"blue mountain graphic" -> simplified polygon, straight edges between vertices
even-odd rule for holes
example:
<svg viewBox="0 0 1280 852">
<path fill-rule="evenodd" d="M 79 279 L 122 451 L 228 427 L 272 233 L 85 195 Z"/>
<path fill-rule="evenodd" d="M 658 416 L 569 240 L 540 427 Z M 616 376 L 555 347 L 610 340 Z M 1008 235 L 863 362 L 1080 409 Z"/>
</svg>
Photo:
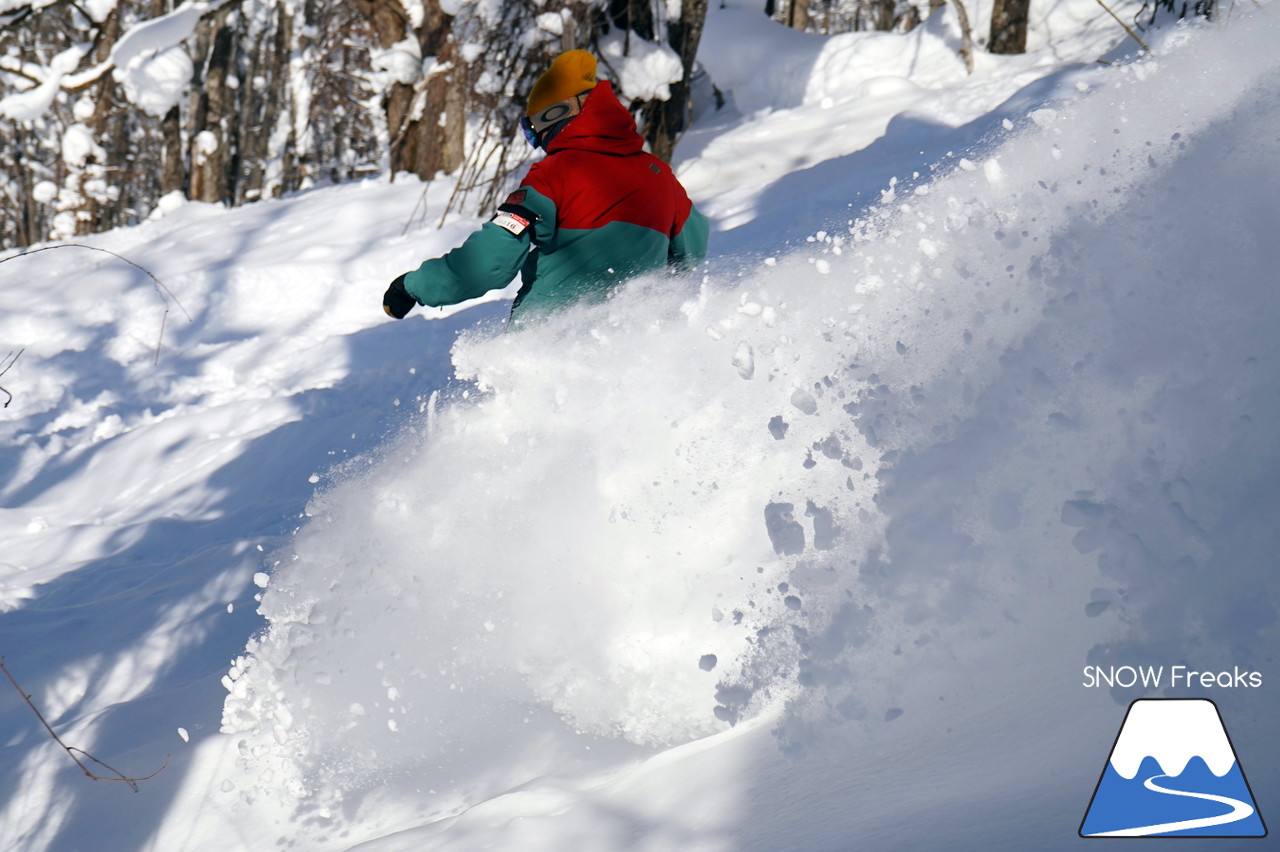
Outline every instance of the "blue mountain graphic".
<svg viewBox="0 0 1280 852">
<path fill-rule="evenodd" d="M 1138 774 L 1132 779 L 1125 779 L 1108 763 L 1080 831 L 1085 836 L 1165 824 L 1225 816 L 1234 810 L 1229 804 L 1149 789 L 1146 785 L 1148 781 L 1163 790 L 1216 795 L 1240 801 L 1251 807 L 1254 811 L 1246 817 L 1222 824 L 1155 833 L 1148 836 L 1259 837 L 1267 834 L 1238 763 L 1233 763 L 1229 772 L 1220 778 L 1214 775 L 1201 757 L 1193 757 L 1178 776 L 1166 776 L 1155 759 L 1149 756 L 1143 759 Z"/>
</svg>

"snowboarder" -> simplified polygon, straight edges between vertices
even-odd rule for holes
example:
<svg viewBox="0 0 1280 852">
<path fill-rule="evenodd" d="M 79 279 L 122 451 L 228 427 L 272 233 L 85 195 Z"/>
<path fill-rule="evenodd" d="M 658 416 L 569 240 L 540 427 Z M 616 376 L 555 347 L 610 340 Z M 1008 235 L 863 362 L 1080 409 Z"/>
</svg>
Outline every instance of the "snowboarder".
<svg viewBox="0 0 1280 852">
<path fill-rule="evenodd" d="M 603 296 L 614 285 L 633 276 L 665 267 L 690 268 L 705 257 L 709 226 L 667 164 L 645 151 L 633 117 L 617 98 L 608 80 L 596 81 L 597 60 L 586 50 L 572 50 L 558 56 L 534 85 L 521 126 L 530 144 L 547 151 L 547 157 L 531 166 L 520 187 L 501 204 L 493 217 L 459 247 L 396 278 L 384 294 L 385 313 L 400 320 L 416 305 L 434 306 L 453 305 L 505 286 L 520 272 L 522 283 L 510 312 L 513 322 L 584 297 Z"/>
</svg>

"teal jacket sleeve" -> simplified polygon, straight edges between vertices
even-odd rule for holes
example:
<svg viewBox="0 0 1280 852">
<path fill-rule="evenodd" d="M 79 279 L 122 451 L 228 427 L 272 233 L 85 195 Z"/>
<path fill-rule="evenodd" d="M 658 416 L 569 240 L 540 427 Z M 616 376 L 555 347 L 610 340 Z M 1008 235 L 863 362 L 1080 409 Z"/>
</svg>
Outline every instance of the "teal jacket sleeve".
<svg viewBox="0 0 1280 852">
<path fill-rule="evenodd" d="M 691 207 L 689 214 L 680 231 L 672 238 L 669 253 L 670 262 L 679 267 L 687 269 L 694 267 L 706 257 L 709 234 L 709 220 L 695 207 Z"/>
<path fill-rule="evenodd" d="M 505 287 L 514 279 L 531 246 L 531 233 L 515 235 L 491 221 L 468 237 L 464 243 L 441 257 L 428 260 L 406 275 L 404 281 L 406 291 L 422 305 L 431 306 L 453 305 L 482 295 L 494 289 Z"/>
<path fill-rule="evenodd" d="M 535 242 L 540 242 L 555 222 L 555 205 L 529 187 L 524 187 L 520 208 L 534 219 L 518 234 L 492 220 L 470 235 L 463 244 L 440 257 L 427 260 L 415 270 L 406 274 L 404 284 L 406 291 L 422 305 L 431 306 L 453 305 L 504 287 L 514 280 Z"/>
</svg>

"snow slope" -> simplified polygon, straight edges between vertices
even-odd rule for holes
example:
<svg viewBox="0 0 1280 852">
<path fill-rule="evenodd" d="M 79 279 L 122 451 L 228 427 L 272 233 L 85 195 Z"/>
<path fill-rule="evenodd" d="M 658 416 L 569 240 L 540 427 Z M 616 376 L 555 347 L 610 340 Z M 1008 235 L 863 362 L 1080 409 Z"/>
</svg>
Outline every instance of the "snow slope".
<svg viewBox="0 0 1280 852">
<path fill-rule="evenodd" d="M 1262 687 L 1191 693 L 1217 701 L 1264 819 L 1280 794 L 1271 681 L 1276 675 L 1276 419 L 1280 409 L 1275 174 L 1280 134 L 1279 24 L 1270 6 L 1223 24 L 1159 32 L 1153 61 L 1089 64 L 1120 41 L 1083 2 L 1052 6 L 1039 52 L 1006 61 L 987 56 L 972 78 L 950 58 L 955 24 L 943 16 L 911 36 L 814 38 L 752 23 L 735 3 L 713 12 L 703 58 L 738 110 L 708 117 L 687 137 L 679 173 L 717 224 L 714 258 L 700 280 L 653 279 L 520 334 L 500 334 L 501 299 L 386 323 L 376 304 L 385 282 L 412 263 L 459 242 L 475 221 L 401 234 L 422 187 L 371 181 L 229 211 L 186 203 L 159 220 L 90 241 L 145 265 L 170 291 L 110 256 L 77 248 L 5 262 L 0 352 L 27 347 L 2 382 L 16 396 L 0 424 L 0 652 L 64 739 L 132 775 L 166 769 L 138 789 L 84 779 L 13 691 L 1 692 L 0 846 L 23 850 L 124 849 L 833 849 L 1057 849 L 1084 842 L 1075 833 L 1133 691 L 1083 688 L 1083 665 L 1187 664 L 1199 670 L 1260 670 Z M 733 64 L 743 42 L 776 47 L 794 87 L 771 93 Z M 915 68 L 888 55 L 906 44 L 921 58 Z"/>
</svg>

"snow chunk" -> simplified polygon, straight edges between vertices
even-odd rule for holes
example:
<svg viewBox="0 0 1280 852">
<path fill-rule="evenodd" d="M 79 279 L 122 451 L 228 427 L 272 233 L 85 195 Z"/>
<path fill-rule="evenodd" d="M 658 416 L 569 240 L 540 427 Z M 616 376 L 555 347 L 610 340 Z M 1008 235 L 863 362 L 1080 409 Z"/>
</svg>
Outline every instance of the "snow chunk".
<svg viewBox="0 0 1280 852">
<path fill-rule="evenodd" d="M 219 141 L 216 135 L 207 129 L 197 134 L 194 140 L 196 152 L 196 158 L 199 163 L 203 163 L 206 157 L 218 150 L 219 146 Z"/>
<path fill-rule="evenodd" d="M 753 348 L 746 342 L 744 341 L 739 343 L 732 360 L 733 365 L 743 379 L 751 379 L 754 375 L 755 369 Z"/>
<path fill-rule="evenodd" d="M 982 169 L 985 177 L 990 184 L 995 185 L 1001 185 L 1004 181 L 1004 171 L 996 159 L 993 158 L 986 161 L 982 164 Z"/>
<path fill-rule="evenodd" d="M 88 0 L 81 6 L 95 23 L 103 23 L 115 8 L 117 4 L 116 0 Z"/>
<path fill-rule="evenodd" d="M 180 190 L 175 190 L 159 198 L 155 207 L 148 218 L 153 220 L 162 218 L 172 213 L 187 203 L 186 195 Z"/>
<path fill-rule="evenodd" d="M 564 28 L 564 21 L 560 14 L 553 12 L 546 12 L 538 15 L 535 19 L 535 25 L 539 30 L 552 35 L 559 36 L 563 34 Z"/>
<path fill-rule="evenodd" d="M 1058 117 L 1058 111 L 1051 108 L 1044 108 L 1034 110 L 1029 113 L 1029 117 L 1038 127 L 1045 128 L 1049 127 L 1057 121 Z"/>
<path fill-rule="evenodd" d="M 425 18 L 425 10 L 422 0 L 401 0 L 401 4 L 411 25 L 415 29 L 421 27 Z"/>
<path fill-rule="evenodd" d="M 106 152 L 95 140 L 89 128 L 82 124 L 73 124 L 67 128 L 63 135 L 61 149 L 62 159 L 65 164 L 74 168 L 81 167 L 91 160 L 101 163 L 106 162 Z"/>
<path fill-rule="evenodd" d="M 422 71 L 422 55 L 416 39 L 412 37 L 404 39 L 372 57 L 371 62 L 374 68 L 382 72 L 382 79 L 387 86 L 393 83 L 409 84 L 418 78 Z"/>
<path fill-rule="evenodd" d="M 672 48 L 665 44 L 650 42 L 631 32 L 628 42 L 622 33 L 615 31 L 603 40 L 601 46 L 602 55 L 618 75 L 616 82 L 620 91 L 630 98 L 668 100 L 670 96 L 669 85 L 683 79 L 683 66 L 679 57 Z"/>
<path fill-rule="evenodd" d="M 179 44 L 154 53 L 149 52 L 133 56 L 125 67 L 116 69 L 114 76 L 123 86 L 129 100 L 151 116 L 162 116 L 178 103 L 194 76 L 194 66 L 185 49 Z"/>
<path fill-rule="evenodd" d="M 49 204 L 55 199 L 58 193 L 58 189 L 57 185 L 49 181 L 38 181 L 32 189 L 32 197 L 37 203 L 44 204 Z"/>
<path fill-rule="evenodd" d="M 815 415 L 818 410 L 817 403 L 813 396 L 803 389 L 796 389 L 793 393 L 790 400 L 793 406 L 808 415 Z"/>
</svg>

